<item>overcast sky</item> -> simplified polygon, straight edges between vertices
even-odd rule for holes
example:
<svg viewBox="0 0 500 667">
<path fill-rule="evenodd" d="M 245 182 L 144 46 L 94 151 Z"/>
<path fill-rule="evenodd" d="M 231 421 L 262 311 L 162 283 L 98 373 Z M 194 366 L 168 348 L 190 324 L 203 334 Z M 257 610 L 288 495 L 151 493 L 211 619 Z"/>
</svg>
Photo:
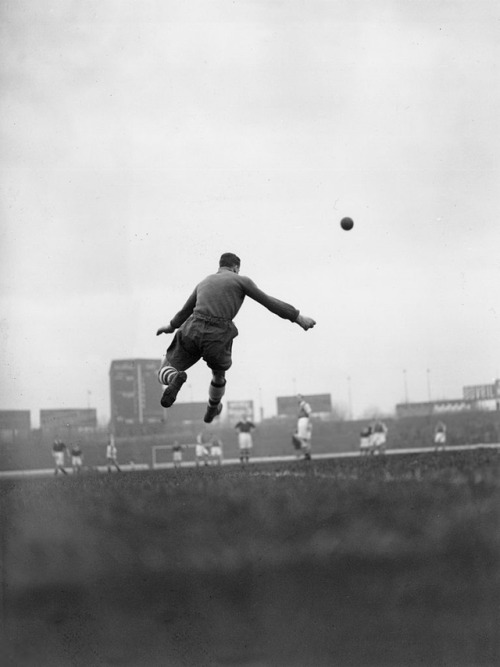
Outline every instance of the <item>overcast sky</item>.
<svg viewBox="0 0 500 667">
<path fill-rule="evenodd" d="M 226 399 L 262 401 L 266 416 L 276 412 L 275 396 L 296 393 L 331 393 L 333 402 L 361 415 L 375 407 L 391 412 L 398 401 L 461 397 L 463 385 L 489 383 L 500 374 L 500 169 L 500 5 L 497 0 L 157 0 L 36 0 L 1 3 L 1 317 L 0 409 L 29 409 L 37 426 L 39 409 L 96 407 L 101 422 L 109 417 L 109 365 L 114 358 L 160 358 L 172 337 L 154 335 L 182 306 L 197 282 L 216 269 L 221 252 L 236 252 L 242 259 L 241 273 L 250 276 L 264 291 L 290 303 L 318 321 L 315 330 L 305 332 L 247 299 L 235 322 L 241 333 L 236 340 Z M 201 361 L 191 372 L 179 400 L 205 401 L 210 373 Z M 339 219 L 350 215 L 356 223 L 351 233 L 340 230 Z"/>
</svg>

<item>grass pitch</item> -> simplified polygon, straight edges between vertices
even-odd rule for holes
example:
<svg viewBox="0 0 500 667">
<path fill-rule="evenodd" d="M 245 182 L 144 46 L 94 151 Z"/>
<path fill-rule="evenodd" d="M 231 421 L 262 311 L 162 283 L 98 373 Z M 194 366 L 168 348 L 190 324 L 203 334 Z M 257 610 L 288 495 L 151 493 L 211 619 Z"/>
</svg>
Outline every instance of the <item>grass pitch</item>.
<svg viewBox="0 0 500 667">
<path fill-rule="evenodd" d="M 316 666 L 409 665 L 499 665 L 500 661 L 500 456 L 497 451 L 481 450 L 302 462 L 252 464 L 248 466 L 105 474 L 0 481 L 2 532 L 2 614 L 4 634 L 2 664 L 20 666 L 112 665 L 185 667 L 226 665 L 311 667 Z"/>
</svg>

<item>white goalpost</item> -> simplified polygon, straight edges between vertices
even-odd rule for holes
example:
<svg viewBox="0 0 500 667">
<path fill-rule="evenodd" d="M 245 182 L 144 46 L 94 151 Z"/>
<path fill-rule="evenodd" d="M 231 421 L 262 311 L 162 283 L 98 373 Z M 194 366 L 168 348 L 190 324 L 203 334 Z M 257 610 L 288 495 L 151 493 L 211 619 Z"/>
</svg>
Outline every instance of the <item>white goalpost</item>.
<svg viewBox="0 0 500 667">
<path fill-rule="evenodd" d="M 172 460 L 172 445 L 153 445 L 152 448 L 152 468 L 155 469 L 159 468 L 170 467 L 173 465 Z"/>
<path fill-rule="evenodd" d="M 173 464 L 172 445 L 152 445 L 152 469 L 167 468 L 172 468 Z M 197 445 L 194 444 L 187 444 L 182 446 L 184 449 L 193 448 Z"/>
</svg>

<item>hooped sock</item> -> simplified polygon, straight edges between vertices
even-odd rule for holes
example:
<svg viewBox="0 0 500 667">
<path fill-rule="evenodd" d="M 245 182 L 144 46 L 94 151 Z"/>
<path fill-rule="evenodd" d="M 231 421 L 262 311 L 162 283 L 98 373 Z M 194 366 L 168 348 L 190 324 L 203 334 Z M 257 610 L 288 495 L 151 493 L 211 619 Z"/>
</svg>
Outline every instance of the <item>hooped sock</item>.
<svg viewBox="0 0 500 667">
<path fill-rule="evenodd" d="M 168 385 L 171 381 L 178 371 L 174 367 L 170 366 L 162 367 L 158 373 L 158 378 L 161 384 Z"/>
</svg>

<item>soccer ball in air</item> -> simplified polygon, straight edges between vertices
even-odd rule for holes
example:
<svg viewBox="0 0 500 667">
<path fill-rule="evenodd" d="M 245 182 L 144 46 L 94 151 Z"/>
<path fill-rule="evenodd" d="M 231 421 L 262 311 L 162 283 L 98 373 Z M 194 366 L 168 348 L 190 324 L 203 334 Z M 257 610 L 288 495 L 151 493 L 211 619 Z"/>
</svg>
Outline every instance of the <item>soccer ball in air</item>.
<svg viewBox="0 0 500 667">
<path fill-rule="evenodd" d="M 345 217 L 341 219 L 340 224 L 342 228 L 342 229 L 347 231 L 352 229 L 354 225 L 353 219 L 349 217 Z"/>
</svg>

